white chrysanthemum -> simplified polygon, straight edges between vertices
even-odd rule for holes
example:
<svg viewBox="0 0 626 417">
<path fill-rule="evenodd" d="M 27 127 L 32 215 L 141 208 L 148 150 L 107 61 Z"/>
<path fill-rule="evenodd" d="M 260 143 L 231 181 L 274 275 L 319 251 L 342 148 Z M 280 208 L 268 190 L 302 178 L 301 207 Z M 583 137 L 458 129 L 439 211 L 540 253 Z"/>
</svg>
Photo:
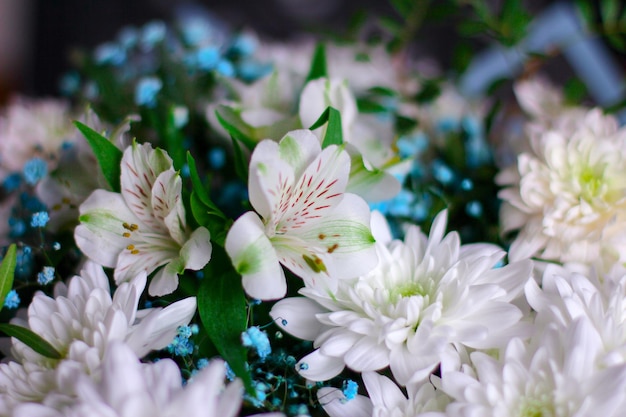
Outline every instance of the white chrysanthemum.
<svg viewBox="0 0 626 417">
<path fill-rule="evenodd" d="M 510 258 L 515 260 L 535 256 L 548 260 L 586 262 L 594 261 L 600 258 L 609 263 L 618 256 L 619 248 L 624 244 L 622 235 L 626 227 L 623 214 L 626 207 L 626 129 L 618 130 L 616 120 L 596 109 L 589 112 L 579 124 L 576 130 L 570 134 L 565 130 L 546 130 L 534 133 L 531 138 L 533 151 L 519 155 L 517 165 L 500 173 L 497 178 L 498 183 L 507 187 L 498 194 L 504 201 L 501 213 L 503 232 L 520 230 L 510 249 Z"/>
<path fill-rule="evenodd" d="M 434 220 L 429 239 L 415 227 L 410 228 L 404 241 L 386 242 L 382 235 L 389 233 L 383 217 L 373 216 L 381 224 L 374 224 L 379 260 L 379 266 L 367 274 L 357 278 L 339 281 L 337 292 L 330 293 L 321 287 L 309 284 L 299 292 L 306 297 L 288 298 L 277 303 L 270 314 L 284 330 L 300 338 L 314 341 L 315 351 L 302 359 L 297 366 L 301 374 L 311 380 L 327 380 L 339 374 L 346 365 L 357 372 L 373 371 L 390 366 L 395 379 L 403 385 L 427 377 L 437 365 L 448 366 L 459 361 L 455 343 L 474 348 L 502 348 L 511 336 L 524 333 L 527 326 L 519 322 L 523 314 L 512 302 L 520 293 L 531 273 L 531 261 L 523 261 L 500 268 L 495 267 L 505 253 L 496 246 L 485 244 L 461 245 L 458 234 L 453 232 L 444 237 L 447 216 L 444 211 Z"/>
<path fill-rule="evenodd" d="M 0 179 L 12 172 L 20 172 L 27 161 L 34 157 L 38 157 L 44 160 L 49 164 L 48 169 L 52 169 L 58 161 L 58 157 L 64 143 L 73 143 L 81 136 L 72 123 L 72 116 L 67 102 L 52 99 L 38 100 L 19 98 L 8 106 L 4 115 L 0 116 Z"/>
<path fill-rule="evenodd" d="M 408 398 L 392 380 L 375 372 L 365 372 L 362 377 L 370 398 L 359 395 L 355 398 L 347 400 L 340 389 L 325 387 L 318 390 L 318 400 L 330 417 L 443 417 L 446 406 L 451 399 L 440 390 L 438 390 L 428 381 L 412 384 L 406 387 Z"/>
<path fill-rule="evenodd" d="M 116 343 L 111 346 L 106 355 L 102 364 L 101 375 L 97 381 L 77 372 L 73 384 L 78 395 L 76 401 L 60 411 L 45 406 L 32 404 L 22 405 L 16 409 L 15 417 L 87 417 L 235 417 L 242 403 L 242 385 L 239 379 L 225 386 L 225 363 L 220 360 L 212 360 L 208 367 L 199 372 L 183 387 L 179 368 L 172 360 L 164 359 L 155 363 L 142 364 L 132 350 L 122 343 Z"/>
<path fill-rule="evenodd" d="M 0 402 L 8 406 L 23 402 L 41 402 L 55 406 L 62 403 L 74 394 L 64 385 L 58 385 L 59 373 L 66 368 L 59 366 L 65 362 L 75 362 L 87 375 L 96 372 L 111 341 L 124 341 L 138 357 L 142 357 L 152 350 L 164 349 L 174 338 L 178 326 L 187 324 L 195 314 L 196 300 L 192 297 L 176 302 L 165 308 L 137 310 L 139 298 L 146 284 L 146 274 L 142 273 L 130 282 L 121 284 L 111 298 L 108 279 L 99 265 L 88 262 L 79 276 L 73 277 L 67 287 L 61 284 L 57 285 L 55 299 L 40 292 L 35 295 L 28 309 L 27 326 L 53 346 L 62 356 L 61 360 L 51 359 L 40 355 L 18 340 L 13 339 L 12 351 L 15 361 L 0 364 Z"/>
<path fill-rule="evenodd" d="M 611 274 L 598 274 L 593 271 L 584 271 L 585 275 L 576 271 L 570 266 L 562 267 L 551 263 L 546 268 L 541 281 L 541 288 L 533 279 L 526 284 L 526 295 L 529 303 L 537 313 L 536 321 L 539 328 L 543 326 L 559 326 L 565 329 L 579 317 L 585 317 L 601 341 L 602 347 L 596 360 L 599 366 L 604 367 L 619 363 L 626 363 L 626 274 L 622 268 L 615 267 Z"/>
<path fill-rule="evenodd" d="M 465 417 L 526 417 L 530 416 L 557 417 L 622 416 L 624 403 L 623 394 L 626 384 L 626 365 L 620 365 L 600 369 L 596 367 L 594 359 L 603 346 L 585 317 L 580 317 L 564 330 L 550 327 L 529 345 L 516 338 L 510 342 L 501 361 L 481 352 L 472 352 L 471 359 L 475 368 L 475 374 L 456 372 L 442 374 L 442 388 L 455 399 L 446 409 L 447 415 Z"/>
</svg>

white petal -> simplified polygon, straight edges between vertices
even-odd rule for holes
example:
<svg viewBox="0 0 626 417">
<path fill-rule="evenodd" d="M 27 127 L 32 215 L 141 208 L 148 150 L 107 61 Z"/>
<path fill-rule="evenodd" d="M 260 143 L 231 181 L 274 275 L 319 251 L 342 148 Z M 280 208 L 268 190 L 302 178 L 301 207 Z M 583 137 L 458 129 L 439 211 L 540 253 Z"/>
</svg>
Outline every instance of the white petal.
<svg viewBox="0 0 626 417">
<path fill-rule="evenodd" d="M 389 365 L 390 350 L 383 344 L 379 344 L 373 337 L 363 337 L 345 354 L 344 359 L 345 362 L 350 368 L 359 372 L 379 370 Z"/>
<path fill-rule="evenodd" d="M 102 190 L 95 190 L 79 208 L 81 224 L 76 227 L 74 235 L 77 246 L 91 259 L 100 264 L 109 267 L 116 266 L 118 254 L 130 243 L 123 235 L 126 231 L 123 226 L 124 223 L 140 223 L 135 215 L 129 210 L 120 194 Z"/>
<path fill-rule="evenodd" d="M 210 233 L 206 228 L 200 227 L 193 232 L 187 241 L 183 246 L 180 253 L 185 269 L 190 269 L 196 271 L 202 269 L 210 260 L 212 252 L 212 246 L 210 240 Z"/>
<path fill-rule="evenodd" d="M 286 293 L 286 283 L 283 270 L 280 266 L 276 253 L 265 233 L 264 226 L 255 212 L 247 212 L 235 221 L 228 233 L 225 244 L 225 248 L 235 268 L 242 276 L 242 284 L 247 294 L 251 297 L 263 300 L 282 298 Z"/>
<path fill-rule="evenodd" d="M 169 294 L 175 291 L 178 287 L 179 280 L 178 275 L 178 271 L 180 268 L 174 263 L 169 263 L 158 271 L 153 277 L 150 283 L 148 291 L 151 296 L 161 296 Z"/>
<path fill-rule="evenodd" d="M 375 372 L 364 372 L 362 375 L 367 391 L 372 402 L 375 407 L 382 407 L 391 410 L 395 408 L 400 408 L 408 401 L 397 385 L 388 378 Z"/>
<path fill-rule="evenodd" d="M 311 300 L 303 297 L 290 297 L 279 301 L 271 308 L 270 315 L 277 325 L 290 334 L 304 340 L 314 340 L 322 331 L 324 327 L 316 318 L 316 314 L 327 311 L 323 307 Z"/>
<path fill-rule="evenodd" d="M 315 350 L 300 360 L 296 365 L 296 369 L 300 375 L 307 379 L 314 381 L 326 381 L 338 375 L 343 370 L 345 366 L 342 358 L 333 357 L 322 354 L 319 350 Z"/>
<path fill-rule="evenodd" d="M 152 208 L 154 217 L 153 221 L 149 224 L 153 229 L 169 235 L 181 246 L 184 242 L 186 237 L 185 232 L 186 227 L 185 212 L 181 198 L 182 181 L 179 175 L 172 170 L 168 170 L 161 173 L 156 179 L 151 191 L 151 199 L 150 203 Z"/>
<path fill-rule="evenodd" d="M 359 395 L 352 399 L 347 401 L 342 391 L 336 388 L 328 387 L 321 387 L 317 393 L 317 397 L 325 412 L 331 417 L 344 417 L 348 416 L 353 417 L 372 417 L 373 408 L 372 403 L 369 398 Z"/>
</svg>

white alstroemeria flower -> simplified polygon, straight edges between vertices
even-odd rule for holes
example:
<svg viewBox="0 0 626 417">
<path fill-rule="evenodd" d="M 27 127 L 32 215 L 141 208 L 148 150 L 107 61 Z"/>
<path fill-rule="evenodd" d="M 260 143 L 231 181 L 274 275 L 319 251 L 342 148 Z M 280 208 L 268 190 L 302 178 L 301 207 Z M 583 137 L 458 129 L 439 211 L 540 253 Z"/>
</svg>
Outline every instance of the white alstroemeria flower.
<svg viewBox="0 0 626 417">
<path fill-rule="evenodd" d="M 594 361 L 602 347 L 600 338 L 584 317 L 580 317 L 564 330 L 551 327 L 533 339 L 529 345 L 517 337 L 511 341 L 500 361 L 482 352 L 475 352 L 470 355 L 476 372 L 451 372 L 442 374 L 442 388 L 454 400 L 446 409 L 447 415 L 465 417 L 510 417 L 543 416 L 557 417 L 622 416 L 624 403 L 623 393 L 626 388 L 626 365 L 622 364 L 599 369 Z"/>
<path fill-rule="evenodd" d="M 531 261 L 518 262 L 499 268 L 495 266 L 506 253 L 494 245 L 484 244 L 460 245 L 458 233 L 452 232 L 445 236 L 446 211 L 435 218 L 428 238 L 414 226 L 407 231 L 405 241 L 385 241 L 378 236 L 390 236 L 386 222 L 380 213 L 374 216 L 373 226 L 380 261 L 377 268 L 355 279 L 339 281 L 337 291 L 331 293 L 319 286 L 309 284 L 299 292 L 305 297 L 286 298 L 273 305 L 271 315 L 284 330 L 299 338 L 313 340 L 316 350 L 301 359 L 297 366 L 299 373 L 309 379 L 319 381 L 327 380 L 339 374 L 346 366 L 358 372 L 375 371 L 389 366 L 396 380 L 403 385 L 426 378 L 439 363 L 445 369 L 459 362 L 458 344 L 473 348 L 502 348 L 513 335 L 527 336 L 528 325 L 520 321 L 523 314 L 513 303 L 532 273 Z"/>
<path fill-rule="evenodd" d="M 115 268 L 114 276 L 117 283 L 124 282 L 143 271 L 149 274 L 164 265 L 152 279 L 148 290 L 151 295 L 158 296 L 172 293 L 178 286 L 178 275 L 186 269 L 199 270 L 210 260 L 212 248 L 208 229 L 201 227 L 191 232 L 186 225 L 185 211 L 181 197 L 182 182 L 178 173 L 174 171 L 171 158 L 161 149 L 153 149 L 149 143 L 141 144 L 134 143 L 124 151 L 121 169 L 121 194 L 102 190 L 95 190 L 80 207 L 80 225 L 75 228 L 75 239 L 78 247 L 91 259 L 105 266 Z"/>
<path fill-rule="evenodd" d="M 440 390 L 438 390 L 428 381 L 412 384 L 407 387 L 408 398 L 392 380 L 375 372 L 366 372 L 362 375 L 369 397 L 359 395 L 355 398 L 348 400 L 340 389 L 325 387 L 318 390 L 318 400 L 330 417 L 445 417 L 444 409 L 450 401 L 449 397 Z"/>
<path fill-rule="evenodd" d="M 618 129 L 617 122 L 612 116 L 604 116 L 598 108 L 587 113 L 573 132 L 557 130 L 546 130 L 534 132 L 530 138 L 533 151 L 519 155 L 517 165 L 501 172 L 496 179 L 498 183 L 507 187 L 498 194 L 504 201 L 501 214 L 503 232 L 520 230 L 510 249 L 510 258 L 515 260 L 535 256 L 542 259 L 563 262 L 595 262 L 601 260 L 609 265 L 617 259 L 626 248 L 623 236 L 626 229 L 626 129 Z"/>
<path fill-rule="evenodd" d="M 396 153 L 392 150 L 393 134 L 393 127 L 390 120 L 380 120 L 369 115 L 359 114 L 354 96 L 348 87 L 347 81 L 334 78 L 320 78 L 311 81 L 306 84 L 300 97 L 299 114 L 303 127 L 309 127 L 315 123 L 329 105 L 335 108 L 341 113 L 342 133 L 345 145 L 352 158 L 352 169 L 348 186 L 348 190 L 357 194 L 370 201 L 376 201 L 392 198 L 401 190 L 401 183 L 391 174 L 384 170 L 396 162 Z M 325 135 L 327 124 L 313 131 L 321 141 Z"/>
<path fill-rule="evenodd" d="M 234 223 L 227 236 L 225 247 L 236 269 L 243 277 L 243 287 L 250 297 L 265 300 L 280 298 L 286 294 L 286 282 L 280 263 L 305 280 L 332 286 L 335 278 L 347 278 L 369 270 L 377 264 L 373 238 L 369 226 L 370 211 L 365 201 L 355 195 L 345 192 L 350 166 L 350 158 L 343 148 L 333 145 L 322 150 L 319 141 L 309 130 L 297 130 L 288 133 L 279 143 L 269 140 L 259 143 L 252 154 L 249 173 L 249 192 L 251 204 L 257 212 L 246 212 Z"/>
<path fill-rule="evenodd" d="M 15 404 L 26 402 L 41 402 L 59 407 L 74 394 L 68 386 L 57 384 L 58 378 L 64 377 L 62 363 L 75 362 L 84 374 L 91 375 L 96 372 L 112 341 L 122 341 L 140 358 L 151 351 L 165 348 L 173 339 L 179 326 L 188 324 L 196 310 L 196 299 L 192 297 L 174 303 L 164 308 L 138 310 L 138 302 L 146 284 L 146 275 L 143 271 L 131 281 L 122 283 L 111 297 L 108 279 L 101 266 L 88 262 L 79 275 L 72 278 L 67 287 L 57 283 L 55 299 L 40 292 L 36 293 L 28 309 L 28 319 L 24 324 L 51 344 L 63 357 L 59 360 L 49 359 L 37 353 L 16 339 L 12 340 L 12 353 L 15 361 L 0 364 L 0 403 Z"/>
<path fill-rule="evenodd" d="M 13 417 L 41 416 L 52 417 L 176 417 L 235 417 L 241 407 L 243 387 L 239 379 L 225 385 L 225 365 L 222 360 L 216 359 L 198 373 L 183 387 L 178 364 L 167 358 L 154 363 L 141 363 L 132 350 L 122 343 L 115 343 L 108 350 L 101 367 L 101 376 L 95 380 L 83 374 L 77 374 L 74 382 L 77 398 L 74 403 L 59 411 L 40 405 L 29 404 L 18 407 Z"/>
</svg>

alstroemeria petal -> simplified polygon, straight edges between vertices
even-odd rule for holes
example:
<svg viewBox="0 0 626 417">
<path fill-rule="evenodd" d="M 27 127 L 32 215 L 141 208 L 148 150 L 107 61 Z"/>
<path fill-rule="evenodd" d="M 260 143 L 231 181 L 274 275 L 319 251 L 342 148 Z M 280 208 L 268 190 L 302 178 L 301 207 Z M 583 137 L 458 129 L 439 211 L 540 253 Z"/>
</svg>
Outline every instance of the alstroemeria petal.
<svg viewBox="0 0 626 417">
<path fill-rule="evenodd" d="M 182 260 L 184 265 L 184 269 L 190 269 L 196 271 L 201 269 L 208 263 L 211 258 L 212 250 L 212 246 L 210 240 L 210 234 L 207 228 L 201 227 L 193 232 L 187 241 L 183 246 L 180 252 L 180 257 Z"/>
<path fill-rule="evenodd" d="M 156 179 L 151 191 L 151 204 L 154 216 L 160 225 L 165 224 L 170 235 L 179 245 L 183 245 L 186 239 L 185 232 L 186 225 L 184 208 L 181 199 L 182 182 L 180 176 L 172 170 L 168 170 L 161 173 Z"/>
<path fill-rule="evenodd" d="M 368 272 L 377 265 L 378 259 L 375 247 L 375 240 L 370 230 L 370 210 L 366 203 L 356 195 L 345 193 L 341 201 L 334 210 L 318 222 L 308 227 L 296 235 L 308 242 L 314 242 L 324 250 L 332 261 L 332 269 L 338 278 L 352 278 Z"/>
<path fill-rule="evenodd" d="M 172 293 L 178 286 L 179 279 L 178 274 L 183 270 L 182 263 L 179 259 L 175 259 L 159 270 L 153 277 L 149 286 L 148 291 L 151 296 L 161 296 Z"/>
<path fill-rule="evenodd" d="M 293 170 L 287 162 L 279 158 L 278 143 L 268 140 L 259 143 L 256 147 L 251 158 L 248 183 L 249 195 L 250 203 L 254 208 L 264 219 L 268 219 L 275 215 L 281 205 L 285 199 L 285 196 L 289 196 L 292 190 L 295 181 Z"/>
<path fill-rule="evenodd" d="M 287 133 L 279 142 L 279 152 L 280 158 L 290 164 L 294 171 L 296 178 L 300 177 L 304 171 L 314 160 L 320 153 L 322 149 L 319 141 L 315 135 L 308 129 L 299 129 Z"/>
<path fill-rule="evenodd" d="M 82 203 L 79 209 L 81 224 L 75 228 L 75 238 L 77 246 L 91 259 L 100 264 L 109 267 L 116 267 L 118 253 L 129 244 L 128 240 L 122 236 L 125 231 L 123 226 L 124 222 L 131 223 L 140 222 L 129 209 L 120 194 L 102 190 L 96 190 Z"/>
<path fill-rule="evenodd" d="M 349 155 L 339 147 L 333 145 L 325 148 L 307 168 L 300 177 L 291 195 L 290 201 L 284 206 L 279 207 L 279 218 L 274 219 L 277 233 L 287 233 L 299 229 L 304 225 L 318 221 L 330 213 L 341 200 L 347 184 L 350 166 Z"/>
<path fill-rule="evenodd" d="M 161 149 L 153 149 L 149 143 L 141 144 L 133 143 L 133 145 L 127 148 L 124 152 L 121 169 L 121 193 L 129 207 L 142 222 L 155 230 L 163 231 L 163 224 L 155 220 L 151 204 L 151 195 L 153 186 L 159 174 L 164 171 L 169 170 L 173 171 L 171 158 Z"/>
<path fill-rule="evenodd" d="M 232 226 L 228 233 L 225 244 L 225 248 L 230 257 L 237 272 L 242 275 L 242 282 L 244 289 L 249 296 L 263 300 L 282 298 L 286 292 L 286 284 L 284 274 L 275 251 L 269 239 L 266 235 L 264 226 L 256 213 L 248 211 L 238 218 Z"/>
</svg>

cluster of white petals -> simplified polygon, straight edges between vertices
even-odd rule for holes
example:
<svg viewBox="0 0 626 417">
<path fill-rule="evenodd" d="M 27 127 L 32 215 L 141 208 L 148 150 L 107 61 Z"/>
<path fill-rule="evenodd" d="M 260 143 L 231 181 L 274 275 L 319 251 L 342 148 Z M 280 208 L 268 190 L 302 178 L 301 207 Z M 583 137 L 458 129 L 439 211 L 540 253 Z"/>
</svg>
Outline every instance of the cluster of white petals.
<svg viewBox="0 0 626 417">
<path fill-rule="evenodd" d="M 322 381 L 338 375 L 346 366 L 358 372 L 375 371 L 389 366 L 396 381 L 403 385 L 425 379 L 440 363 L 443 368 L 454 367 L 460 361 L 456 345 L 478 348 L 501 348 L 513 335 L 526 336 L 529 329 L 528 324 L 520 321 L 524 314 L 514 303 L 531 275 L 531 261 L 521 261 L 498 268 L 498 263 L 506 253 L 494 245 L 482 244 L 461 245 L 456 231 L 444 236 L 446 225 L 446 211 L 437 215 L 428 238 L 415 225 L 408 229 L 404 242 L 392 239 L 383 216 L 374 216 L 373 228 L 376 237 L 379 265 L 369 273 L 339 282 L 337 291 L 330 292 L 324 287 L 308 283 L 300 292 L 304 297 L 287 298 L 276 303 L 271 312 L 272 316 L 284 330 L 299 338 L 314 341 L 315 350 L 296 364 L 300 374 L 311 380 Z"/>
<path fill-rule="evenodd" d="M 26 404 L 16 408 L 15 417 L 79 417 L 83 416 L 100 417 L 176 417 L 182 415 L 192 417 L 234 417 L 239 410 L 242 400 L 242 385 L 239 379 L 225 386 L 225 363 L 220 360 L 214 360 L 205 368 L 200 371 L 183 387 L 180 371 L 175 362 L 169 359 L 164 359 L 154 363 L 141 363 L 133 351 L 126 344 L 116 343 L 109 348 L 103 360 L 101 373 L 97 379 L 90 378 L 83 374 L 76 374 L 72 384 L 78 396 L 73 403 L 60 410 L 39 404 Z"/>
<path fill-rule="evenodd" d="M 626 387 L 626 364 L 599 369 L 594 361 L 603 345 L 584 316 L 580 317 L 564 329 L 550 326 L 540 333 L 529 343 L 517 338 L 512 340 L 500 360 L 480 351 L 470 354 L 473 368 L 465 367 L 463 372 L 450 372 L 442 375 L 443 390 L 455 400 L 446 408 L 447 415 L 466 417 L 523 417 L 527 416 L 580 417 L 596 415 L 609 416 L 622 416 L 625 404 L 622 393 Z"/>
<path fill-rule="evenodd" d="M 43 356 L 16 339 L 12 339 L 12 361 L 0 364 L 0 415 L 10 415 L 13 406 L 25 402 L 37 402 L 53 407 L 61 407 L 76 395 L 69 383 L 71 374 L 77 370 L 86 375 L 98 374 L 101 363 L 111 343 L 117 341 L 125 343 L 137 357 L 142 357 L 151 351 L 165 348 L 173 339 L 179 326 L 188 324 L 196 311 L 196 300 L 192 297 L 174 303 L 164 308 L 138 309 L 139 298 L 146 286 L 146 273 L 141 273 L 129 282 L 122 283 L 112 296 L 107 277 L 100 266 L 88 261 L 81 271 L 81 275 L 73 277 L 67 286 L 61 283 L 56 286 L 54 299 L 39 291 L 29 306 L 27 322 L 23 324 L 53 346 L 61 355 L 61 359 L 53 359 Z"/>
<path fill-rule="evenodd" d="M 543 259 L 564 262 L 601 262 L 607 267 L 621 259 L 626 248 L 624 239 L 626 204 L 626 129 L 618 128 L 617 120 L 610 116 L 604 116 L 598 108 L 587 112 L 572 125 L 570 115 L 564 126 L 555 127 L 536 125 L 528 132 L 532 151 L 519 154 L 516 165 L 501 172 L 496 179 L 499 184 L 507 187 L 498 194 L 504 201 L 501 212 L 501 224 L 504 232 L 519 231 L 510 249 L 510 258 L 516 260 L 535 256 Z"/>
</svg>

